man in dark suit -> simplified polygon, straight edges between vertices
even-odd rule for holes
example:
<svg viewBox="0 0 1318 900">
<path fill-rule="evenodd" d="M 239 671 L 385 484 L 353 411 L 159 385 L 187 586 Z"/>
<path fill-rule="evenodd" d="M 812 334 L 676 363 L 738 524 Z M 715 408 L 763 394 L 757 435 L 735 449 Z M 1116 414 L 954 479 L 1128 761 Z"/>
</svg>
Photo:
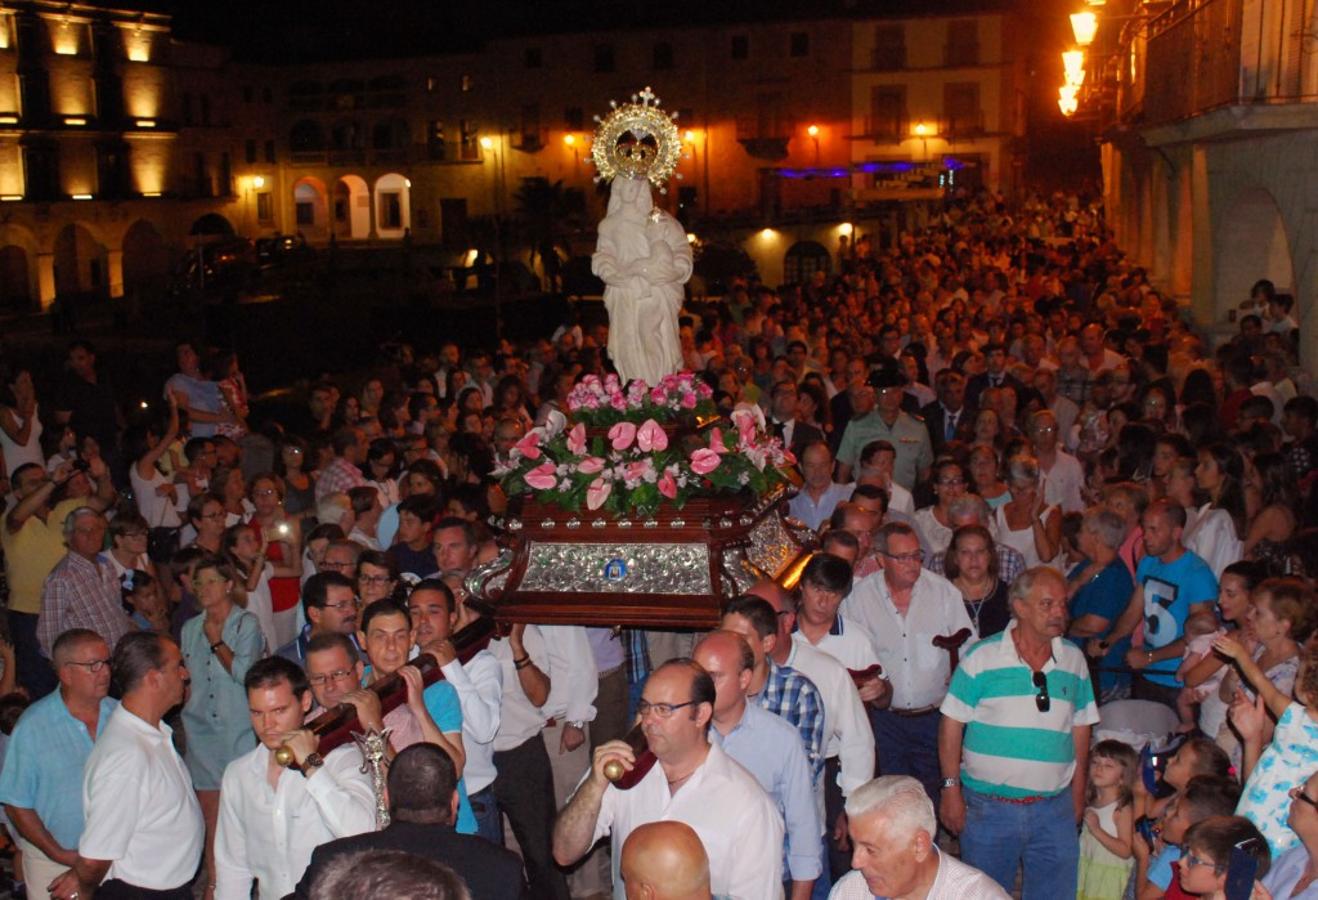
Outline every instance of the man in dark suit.
<svg viewBox="0 0 1318 900">
<path fill-rule="evenodd" d="M 922 408 L 921 412 L 930 435 L 931 443 L 935 456 L 941 454 L 947 441 L 954 439 L 958 428 L 964 423 L 968 426 L 973 424 L 969 419 L 965 404 L 966 390 L 966 381 L 963 374 L 953 369 L 948 368 L 940 371 L 935 381 L 938 399 Z"/>
<path fill-rule="evenodd" d="M 1025 387 L 1021 382 L 1007 371 L 1007 356 L 1006 347 L 999 343 L 986 344 L 983 350 L 985 356 L 986 372 L 970 379 L 966 386 L 965 404 L 971 409 L 976 411 L 979 407 L 980 394 L 986 389 L 992 387 L 1012 386 L 1018 398 L 1024 394 Z"/>
<path fill-rule="evenodd" d="M 525 900 L 528 894 L 519 856 L 474 835 L 457 834 L 453 829 L 458 803 L 456 771 L 449 756 L 435 745 L 420 742 L 407 748 L 394 759 L 388 771 L 387 795 L 392 823 L 384 830 L 332 841 L 318 847 L 291 898 L 306 900 L 311 896 L 311 885 L 324 867 L 339 856 L 369 850 L 399 850 L 443 863 L 452 868 L 465 882 L 473 900 Z"/>
<path fill-rule="evenodd" d="M 769 427 L 771 434 L 781 439 L 785 447 L 799 459 L 804 448 L 813 442 L 825 440 L 820 428 L 797 421 L 796 416 L 799 395 L 796 383 L 784 379 L 773 386 L 771 397 Z"/>
</svg>

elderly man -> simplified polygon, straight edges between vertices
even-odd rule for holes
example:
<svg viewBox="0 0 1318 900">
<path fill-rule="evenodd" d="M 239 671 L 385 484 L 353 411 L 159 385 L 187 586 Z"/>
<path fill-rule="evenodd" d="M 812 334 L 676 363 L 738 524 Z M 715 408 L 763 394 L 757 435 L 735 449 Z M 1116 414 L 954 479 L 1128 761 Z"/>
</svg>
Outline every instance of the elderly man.
<svg viewBox="0 0 1318 900">
<path fill-rule="evenodd" d="M 1045 503 L 1060 506 L 1064 513 L 1079 512 L 1085 509 L 1081 491 L 1085 483 L 1084 470 L 1077 459 L 1059 448 L 1060 429 L 1056 415 L 1050 410 L 1036 411 L 1031 417 L 1028 426 L 1028 435 L 1033 445 L 1040 468 L 1045 476 Z"/>
<path fill-rule="evenodd" d="M 638 826 L 623 845 L 620 869 L 625 888 L 627 900 L 711 900 L 709 860 L 699 837 L 691 827 L 680 821 L 658 821 Z"/>
<path fill-rule="evenodd" d="M 244 678 L 253 729 L 260 742 L 256 748 L 231 762 L 224 771 L 215 844 L 216 875 L 215 900 L 248 900 L 255 879 L 264 895 L 278 898 L 292 892 L 310 862 L 313 850 L 326 841 L 375 830 L 375 798 L 369 776 L 362 771 L 360 752 L 351 744 L 336 748 L 323 757 L 317 752 L 318 738 L 304 726 L 313 702 L 306 674 L 297 664 L 277 656 L 255 662 Z M 285 744 L 292 751 L 298 770 L 277 764 L 274 752 Z"/>
<path fill-rule="evenodd" d="M 843 613 L 865 625 L 874 637 L 877 653 L 891 684 L 891 705 L 886 709 L 870 708 L 869 713 L 884 771 L 890 774 L 908 774 L 920 779 L 932 798 L 937 796 L 938 770 L 937 747 L 939 712 L 952 671 L 950 654 L 935 644 L 965 631 L 973 640 L 975 633 L 960 592 L 946 579 L 922 568 L 924 555 L 915 532 L 903 523 L 890 523 L 879 529 L 875 543 L 882 570 L 858 582 L 842 605 Z"/>
<path fill-rule="evenodd" d="M 817 530 L 832 514 L 837 505 L 849 498 L 854 486 L 850 484 L 838 484 L 833 481 L 833 457 L 826 442 L 816 439 L 804 447 L 799 458 L 804 483 L 801 490 L 789 503 L 789 513 L 813 530 Z"/>
<path fill-rule="evenodd" d="M 943 718 L 939 734 L 939 757 L 943 779 L 940 806 L 944 826 L 961 836 L 962 860 L 986 872 L 1006 890 L 1013 888 L 1018 866 L 1024 864 L 1023 900 L 1048 900 L 1075 895 L 1079 854 L 1076 827 L 1084 810 L 1090 729 L 1099 719 L 1087 663 L 1081 650 L 1062 638 L 1067 622 L 1066 580 L 1055 570 L 1041 566 L 1027 571 L 1011 587 L 1012 620 L 1006 630 L 971 647 L 955 674 L 942 707 Z"/>
<path fill-rule="evenodd" d="M 637 711 L 656 764 L 631 790 L 621 791 L 604 777 L 604 766 L 616 760 L 629 770 L 636 764 L 636 755 L 625 741 L 606 742 L 595 751 L 592 768 L 556 821 L 553 833 L 553 856 L 560 865 L 571 865 L 605 834 L 611 834 L 616 867 L 622 846 L 635 828 L 663 818 L 685 822 L 697 832 L 709 855 L 714 893 L 768 900 L 782 897 L 783 822 L 771 798 L 746 770 L 731 760 L 718 744 L 707 737 L 717 695 L 710 675 L 691 659 L 678 659 L 658 667 L 647 680 Z M 614 899 L 623 900 L 622 883 L 615 877 Z"/>
<path fill-rule="evenodd" d="M 715 631 L 706 636 L 695 648 L 694 659 L 711 675 L 716 691 L 710 737 L 734 760 L 744 766 L 771 796 L 784 820 L 787 837 L 787 873 L 790 885 L 789 900 L 807 900 L 822 869 L 819 840 L 823 830 L 821 816 L 815 802 L 810 768 L 799 735 L 788 723 L 748 701 L 747 693 L 754 668 L 754 653 L 745 638 L 731 631 Z"/>
<path fill-rule="evenodd" d="M 904 377 L 894 369 L 884 369 L 871 376 L 870 383 L 876 392 L 877 404 L 874 411 L 853 420 L 848 424 L 837 453 L 839 464 L 838 477 L 844 481 L 849 480 L 852 470 L 858 463 L 861 450 L 871 441 L 881 439 L 889 441 L 896 450 L 893 480 L 909 491 L 914 490 L 917 481 L 926 477 L 934 459 L 928 431 L 922 422 L 902 411 L 901 406 L 905 383 Z"/>
<path fill-rule="evenodd" d="M 984 873 L 938 850 L 935 841 L 937 824 L 932 803 L 918 780 L 907 776 L 889 775 L 877 778 L 857 790 L 847 802 L 847 811 L 851 820 L 854 871 L 837 883 L 828 900 L 871 900 L 876 897 L 888 897 L 897 900 L 1006 900 L 1010 895 Z"/>
<path fill-rule="evenodd" d="M 158 900 L 192 900 L 191 884 L 201 860 L 206 826 L 189 774 L 172 741 L 172 729 L 162 721 L 164 716 L 183 701 L 188 675 L 179 647 L 171 638 L 151 632 L 136 632 L 126 635 L 115 647 L 111 665 L 113 681 L 123 689 L 122 702 L 109 717 L 87 760 L 81 786 L 85 824 L 71 868 L 52 881 L 49 890 L 54 900 L 74 900 L 95 894 L 113 900 L 149 896 Z"/>
<path fill-rule="evenodd" d="M 996 530 L 996 525 L 983 498 L 974 494 L 968 494 L 955 499 L 948 508 L 949 523 L 952 531 L 967 525 L 979 525 L 988 529 L 993 534 Z M 1026 570 L 1025 559 L 1019 551 L 1003 542 L 995 540 L 995 547 L 998 558 L 998 578 L 1008 584 Z M 935 554 L 928 562 L 926 568 L 939 575 L 944 575 L 946 551 Z"/>
<path fill-rule="evenodd" d="M 99 634 L 108 646 L 115 646 L 119 638 L 136 629 L 124 609 L 120 585 L 113 568 L 100 558 L 107 527 L 104 515 L 95 508 L 84 506 L 70 512 L 64 522 L 64 533 L 68 552 L 47 577 L 42 594 L 42 605 L 37 624 L 37 636 L 44 654 L 49 658 L 56 638 L 69 629 L 86 628 Z"/>
<path fill-rule="evenodd" d="M 60 688 L 30 706 L 19 719 L 5 749 L 3 772 L 0 776 L 0 796 L 22 852 L 22 875 L 29 898 L 46 898 L 46 886 L 76 861 L 78 843 L 83 827 L 81 776 L 94 742 L 117 704 L 107 697 L 110 684 L 110 650 L 102 638 L 88 629 L 73 629 L 62 634 L 54 643 L 52 658 Z"/>
</svg>

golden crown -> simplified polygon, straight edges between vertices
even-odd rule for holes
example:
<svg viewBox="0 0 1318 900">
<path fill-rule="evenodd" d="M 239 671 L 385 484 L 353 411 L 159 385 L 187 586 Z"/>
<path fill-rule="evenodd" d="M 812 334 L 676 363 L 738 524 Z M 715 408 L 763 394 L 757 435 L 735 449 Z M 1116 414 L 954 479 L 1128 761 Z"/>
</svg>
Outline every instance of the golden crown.
<svg viewBox="0 0 1318 900">
<path fill-rule="evenodd" d="M 681 140 L 675 121 L 677 116 L 660 108 L 661 102 L 648 86 L 631 97 L 631 102 L 620 104 L 610 100 L 611 112 L 603 118 L 595 115 L 596 127 L 591 149 L 591 159 L 597 170 L 596 181 L 608 181 L 617 176 L 646 178 L 662 192 L 666 192 L 665 184 L 674 174 L 682 154 Z"/>
</svg>

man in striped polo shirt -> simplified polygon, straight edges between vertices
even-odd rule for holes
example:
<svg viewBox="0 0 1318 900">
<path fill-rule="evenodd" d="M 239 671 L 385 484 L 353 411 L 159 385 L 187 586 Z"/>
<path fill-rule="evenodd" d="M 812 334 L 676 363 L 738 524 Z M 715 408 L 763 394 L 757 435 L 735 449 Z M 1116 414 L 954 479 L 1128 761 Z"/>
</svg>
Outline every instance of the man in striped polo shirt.
<svg viewBox="0 0 1318 900">
<path fill-rule="evenodd" d="M 1011 586 L 1012 621 L 1006 630 L 971 647 L 955 673 L 941 708 L 939 755 L 943 780 L 939 806 L 944 826 L 961 835 L 962 860 L 986 873 L 1010 892 L 1019 865 L 1024 864 L 1022 900 L 1053 900 L 1075 894 L 1079 852 L 1077 825 L 1084 810 L 1087 760 L 1091 726 L 1100 720 L 1085 658 L 1078 648 L 1061 639 L 1067 623 L 1066 585 L 1058 571 L 1042 566 L 1025 571 Z"/>
</svg>

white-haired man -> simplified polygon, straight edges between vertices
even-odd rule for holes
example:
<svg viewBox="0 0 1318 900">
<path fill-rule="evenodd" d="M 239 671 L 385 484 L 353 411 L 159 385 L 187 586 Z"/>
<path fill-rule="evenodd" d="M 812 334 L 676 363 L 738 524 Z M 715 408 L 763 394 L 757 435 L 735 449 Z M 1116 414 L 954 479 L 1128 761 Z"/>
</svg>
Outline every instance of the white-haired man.
<svg viewBox="0 0 1318 900">
<path fill-rule="evenodd" d="M 987 875 L 938 850 L 934 838 L 937 826 L 933 805 L 921 783 L 911 776 L 893 775 L 875 778 L 852 793 L 845 806 L 850 820 L 853 871 L 838 881 L 829 896 L 829 900 L 870 900 L 875 897 L 911 900 L 1006 900 L 1009 895 Z"/>
</svg>

